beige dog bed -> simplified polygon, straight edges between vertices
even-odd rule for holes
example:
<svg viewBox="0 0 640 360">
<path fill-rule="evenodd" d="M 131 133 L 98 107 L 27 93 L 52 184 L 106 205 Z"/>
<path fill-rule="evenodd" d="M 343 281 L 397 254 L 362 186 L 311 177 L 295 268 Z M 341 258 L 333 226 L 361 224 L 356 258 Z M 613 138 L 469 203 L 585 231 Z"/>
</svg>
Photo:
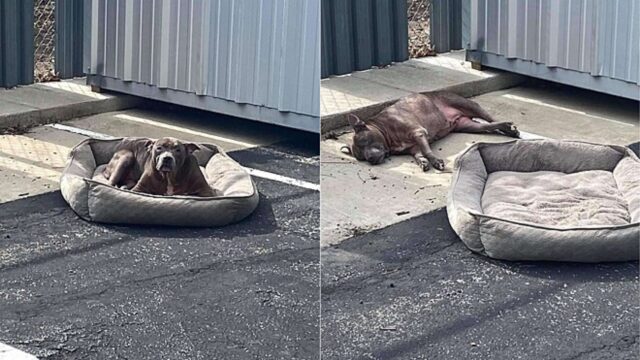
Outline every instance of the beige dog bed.
<svg viewBox="0 0 640 360">
<path fill-rule="evenodd" d="M 198 144 L 202 148 L 194 153 L 209 185 L 216 191 L 217 197 L 171 196 L 162 196 L 146 194 L 117 188 L 107 184 L 101 170 L 109 161 L 122 139 L 108 140 L 87 139 L 72 149 L 68 163 L 62 174 L 60 186 L 63 197 L 80 217 L 92 221 L 108 223 L 169 225 L 180 226 L 220 226 L 239 221 L 253 212 L 257 206 L 259 194 L 249 174 L 217 146 L 210 144 Z"/>
<path fill-rule="evenodd" d="M 611 146 L 571 141 L 545 140 L 516 140 L 504 143 L 478 143 L 465 150 L 456 160 L 447 206 L 448 216 L 453 229 L 471 250 L 495 258 L 509 260 L 538 260 L 592 262 L 637 260 L 639 256 L 640 230 L 640 161 L 630 149 L 620 146 Z"/>
</svg>

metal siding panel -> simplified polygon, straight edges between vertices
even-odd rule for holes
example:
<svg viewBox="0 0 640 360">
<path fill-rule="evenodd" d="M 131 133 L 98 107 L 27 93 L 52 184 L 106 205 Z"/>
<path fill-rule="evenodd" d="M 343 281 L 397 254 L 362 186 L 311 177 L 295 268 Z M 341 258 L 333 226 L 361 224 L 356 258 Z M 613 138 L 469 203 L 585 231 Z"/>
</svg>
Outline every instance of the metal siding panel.
<svg viewBox="0 0 640 360">
<path fill-rule="evenodd" d="M 627 61 L 628 74 L 626 80 L 640 85 L 640 34 L 640 4 L 635 0 L 632 4 L 632 8 L 630 12 L 631 16 L 631 29 L 629 39 L 630 43 L 629 45 L 630 49 Z"/>
<path fill-rule="evenodd" d="M 343 0 L 341 1 L 333 1 L 332 4 L 333 34 L 335 50 L 334 56 L 335 74 L 343 74 L 350 73 L 354 68 L 354 50 L 353 37 L 352 14 L 352 0 Z"/>
<path fill-rule="evenodd" d="M 116 45 L 116 77 L 124 79 L 125 61 L 125 53 L 124 49 L 125 41 L 125 23 L 126 5 L 127 1 L 134 1 L 132 0 L 116 0 L 117 7 L 116 26 L 116 37 L 115 41 Z"/>
<path fill-rule="evenodd" d="M 236 34 L 237 38 L 238 52 L 236 63 L 238 67 L 237 78 L 237 94 L 235 98 L 236 102 L 243 103 L 248 103 L 261 102 L 254 97 L 254 91 L 257 63 L 258 53 L 261 41 L 259 29 L 260 21 L 260 14 L 262 3 L 259 1 L 257 6 L 253 6 L 245 0 L 243 0 L 240 20 L 239 22 L 240 32 Z"/>
<path fill-rule="evenodd" d="M 7 13 L 4 9 L 4 4 L 3 0 L 0 0 L 0 87 L 4 87 L 8 86 L 8 82 L 6 82 L 5 75 L 5 64 L 6 62 L 5 57 L 6 55 L 4 50 L 5 42 L 6 44 L 4 33 L 5 21 L 3 14 Z"/>
<path fill-rule="evenodd" d="M 261 5 L 259 18 L 258 31 L 260 35 L 260 40 L 258 44 L 255 72 L 255 85 L 253 89 L 253 95 L 255 99 L 259 99 L 261 105 L 266 105 L 268 100 L 269 80 L 269 70 L 272 65 L 271 61 L 273 48 L 272 43 L 273 35 L 272 30 L 275 26 L 274 22 L 275 0 L 262 0 Z"/>
<path fill-rule="evenodd" d="M 486 23 L 486 46 L 485 50 L 489 52 L 499 54 L 499 38 L 498 40 L 499 32 L 499 2 L 492 0 L 487 2 L 485 21 Z"/>
<path fill-rule="evenodd" d="M 322 59 L 321 64 L 321 74 L 322 78 L 328 77 L 330 75 L 335 73 L 334 54 L 334 38 L 332 35 L 332 28 L 331 23 L 332 17 L 329 15 L 331 11 L 332 5 L 331 0 L 322 0 L 321 5 L 321 33 L 322 31 L 321 40 L 321 55 Z"/>
<path fill-rule="evenodd" d="M 275 26 L 272 30 L 271 57 L 271 65 L 269 71 L 269 93 L 267 99 L 267 105 L 270 107 L 276 108 L 279 102 L 280 86 L 280 81 L 282 74 L 286 69 L 283 69 L 282 54 L 281 52 L 282 48 L 280 44 L 283 44 L 285 40 L 284 35 L 285 17 L 284 13 L 285 9 L 285 0 L 277 0 L 273 17 Z"/>
<path fill-rule="evenodd" d="M 371 20 L 373 16 L 373 3 L 369 0 L 354 0 L 353 5 L 353 12 L 358 15 L 354 17 L 354 55 L 355 59 L 354 70 L 363 70 L 371 68 L 374 63 L 374 24 Z"/>
<path fill-rule="evenodd" d="M 617 41 L 614 61 L 612 62 L 613 67 L 609 76 L 623 80 L 628 80 L 627 72 L 629 55 L 631 48 L 631 30 L 631 6 L 632 8 L 631 0 L 619 0 L 617 3 L 616 15 L 617 21 L 613 25 L 615 28 L 615 41 Z"/>
<path fill-rule="evenodd" d="M 374 0 L 374 17 L 376 21 L 376 26 L 374 30 L 376 47 L 375 52 L 376 55 L 375 64 L 380 66 L 391 63 L 394 60 L 392 43 L 393 33 L 392 19 L 388 15 L 392 13 L 390 1 L 385 0 Z"/>
<path fill-rule="evenodd" d="M 140 36 L 139 41 L 140 45 L 139 70 L 139 76 L 138 81 L 143 83 L 152 84 L 153 40 L 153 9 L 154 3 L 149 1 L 140 1 Z"/>
<path fill-rule="evenodd" d="M 524 26 L 525 38 L 524 59 L 536 61 L 537 50 L 539 46 L 539 33 L 537 29 L 539 25 L 538 18 L 539 20 L 539 4 L 540 0 L 526 0 L 525 16 L 524 20 L 525 22 Z"/>
<path fill-rule="evenodd" d="M 190 76 L 189 71 L 190 61 L 195 55 L 191 53 L 190 44 L 191 38 L 190 25 L 192 24 L 191 7 L 191 0 L 180 0 L 178 4 L 177 28 L 176 41 L 176 51 L 175 55 L 176 61 L 175 84 L 175 88 L 184 91 L 190 91 L 188 84 Z"/>
<path fill-rule="evenodd" d="M 508 26 L 509 24 L 509 0 L 500 0 L 499 13 L 499 20 L 498 43 L 498 47 L 501 54 L 506 54 L 508 50 L 508 37 L 510 34 Z"/>
<path fill-rule="evenodd" d="M 92 32 L 91 59 L 96 65 L 95 70 L 104 66 L 105 70 L 101 72 L 92 71 L 89 77 L 92 83 L 107 84 L 118 89 L 137 89 L 147 95 L 166 100 L 166 94 L 183 99 L 175 91 L 224 101 L 188 101 L 192 104 L 219 104 L 226 113 L 244 114 L 253 118 L 259 117 L 261 107 L 270 109 L 269 117 L 273 118 L 273 111 L 281 111 L 282 117 L 278 122 L 292 126 L 302 119 L 319 116 L 319 75 L 320 4 L 318 0 L 301 1 L 297 0 L 221 0 L 215 1 L 193 0 L 159 0 L 140 2 L 136 0 L 112 0 L 105 3 L 96 1 L 99 6 L 92 10 L 91 25 L 101 31 Z M 136 83 L 145 83 L 156 89 L 166 89 L 172 91 L 164 93 L 137 85 L 131 86 L 124 84 L 129 80 Z M 231 104 L 248 104 L 254 107 L 239 107 L 230 112 Z M 318 124 L 309 124 L 298 128 L 313 129 L 319 128 Z M 92 75 L 105 75 L 102 79 Z"/>
<path fill-rule="evenodd" d="M 485 63 L 511 69 L 517 67 L 518 71 L 531 70 L 530 75 L 550 78 L 556 81 L 567 81 L 572 84 L 592 84 L 599 90 L 617 95 L 629 94 L 629 83 L 639 85 L 640 51 L 640 10 L 638 0 L 618 0 L 608 1 L 582 0 L 555 1 L 549 0 L 501 1 L 470 0 L 471 23 L 469 49 L 478 51 L 469 55 L 475 59 L 481 59 Z M 555 68 L 552 73 L 539 73 L 540 67 L 532 64 L 528 67 L 520 63 L 512 66 L 498 58 L 533 61 L 549 68 Z M 577 71 L 595 77 L 603 77 L 614 81 L 588 81 Z M 482 52 L 489 54 L 494 53 L 499 57 L 482 57 Z M 568 70 L 576 73 L 562 73 Z"/>
<path fill-rule="evenodd" d="M 0 87 L 11 87 L 23 84 L 29 84 L 33 82 L 34 63 L 33 52 L 33 1 L 4 0 L 0 0 Z"/>
<path fill-rule="evenodd" d="M 203 60 L 208 53 L 204 48 L 205 42 L 203 37 L 204 23 L 203 19 L 204 15 L 204 0 L 191 0 L 191 13 L 192 21 L 190 25 L 190 52 L 191 56 L 189 60 L 188 69 L 189 74 L 187 87 L 194 90 L 196 94 L 203 94 L 203 72 L 205 64 Z"/>
<path fill-rule="evenodd" d="M 302 36 L 302 22 L 300 17 L 294 15 L 299 14 L 302 7 L 302 2 L 288 0 L 285 2 L 284 21 L 285 22 L 283 39 L 284 43 L 283 64 L 278 92 L 278 108 L 283 109 L 287 111 L 295 107 L 298 83 L 297 82 L 301 70 L 299 58 L 291 58 L 288 54 L 297 54 L 301 53 L 303 39 Z M 291 91 L 291 95 L 287 96 L 287 91 Z"/>
<path fill-rule="evenodd" d="M 580 69 L 580 57 L 582 41 L 582 18 L 583 0 L 570 0 L 568 8 L 568 17 L 569 21 L 568 28 L 568 43 L 566 44 L 567 56 L 566 68 L 573 69 Z"/>
<path fill-rule="evenodd" d="M 299 62 L 300 70 L 296 84 L 297 96 L 297 102 L 290 110 L 294 111 L 299 108 L 310 109 L 312 114 L 319 115 L 319 113 L 314 109 L 318 109 L 319 101 L 309 94 L 307 90 L 315 87 L 317 77 L 319 74 L 314 70 L 318 64 L 317 59 L 319 58 L 318 47 L 319 33 L 320 35 L 319 25 L 318 8 L 314 12 L 308 7 L 317 7 L 317 4 L 304 2 L 303 19 L 302 27 L 304 31 L 302 38 L 302 47 L 301 52 L 302 56 Z"/>
</svg>

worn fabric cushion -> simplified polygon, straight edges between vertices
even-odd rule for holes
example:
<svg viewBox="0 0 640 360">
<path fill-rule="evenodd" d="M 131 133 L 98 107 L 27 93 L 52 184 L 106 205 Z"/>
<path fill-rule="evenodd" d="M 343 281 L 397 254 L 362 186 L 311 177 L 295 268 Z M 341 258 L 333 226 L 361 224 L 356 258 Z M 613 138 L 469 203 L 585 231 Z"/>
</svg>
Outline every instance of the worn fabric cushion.
<svg viewBox="0 0 640 360">
<path fill-rule="evenodd" d="M 241 220 L 254 211 L 258 203 L 259 194 L 249 174 L 217 146 L 210 144 L 199 144 L 201 149 L 194 153 L 209 185 L 216 191 L 216 197 L 174 196 L 164 196 L 145 194 L 108 186 L 101 172 L 123 139 L 107 140 L 88 139 L 76 146 L 71 152 L 68 163 L 61 177 L 61 191 L 64 198 L 78 215 L 87 220 L 107 223 L 173 225 L 178 226 L 220 226 Z"/>
<path fill-rule="evenodd" d="M 589 262 L 637 260 L 639 256 L 640 230 L 640 160 L 628 148 L 571 141 L 547 140 L 517 140 L 504 143 L 479 143 L 471 146 L 456 159 L 453 178 L 447 205 L 449 220 L 454 230 L 471 250 L 495 258 L 510 260 L 540 260 Z"/>
</svg>

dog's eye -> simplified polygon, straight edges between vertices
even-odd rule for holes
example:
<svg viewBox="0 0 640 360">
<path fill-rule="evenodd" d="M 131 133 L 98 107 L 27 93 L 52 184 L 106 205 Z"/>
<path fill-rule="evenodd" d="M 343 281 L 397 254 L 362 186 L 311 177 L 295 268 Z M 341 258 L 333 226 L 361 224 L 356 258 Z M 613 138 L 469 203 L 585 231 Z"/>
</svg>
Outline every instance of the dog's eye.
<svg viewBox="0 0 640 360">
<path fill-rule="evenodd" d="M 177 148 L 175 151 L 178 153 L 182 152 L 181 151 L 181 149 Z"/>
<path fill-rule="evenodd" d="M 161 145 L 160 147 L 159 145 L 156 149 L 156 150 L 161 151 L 162 149 Z"/>
</svg>

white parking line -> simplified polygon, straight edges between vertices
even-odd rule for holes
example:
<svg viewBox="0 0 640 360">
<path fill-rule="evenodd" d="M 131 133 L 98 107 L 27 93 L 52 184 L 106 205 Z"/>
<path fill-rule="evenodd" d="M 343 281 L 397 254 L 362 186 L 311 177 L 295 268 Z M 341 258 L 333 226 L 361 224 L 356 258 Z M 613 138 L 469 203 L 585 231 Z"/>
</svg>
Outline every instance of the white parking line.
<svg viewBox="0 0 640 360">
<path fill-rule="evenodd" d="M 0 360 L 38 360 L 36 357 L 27 353 L 0 342 Z"/>
<path fill-rule="evenodd" d="M 551 104 L 538 100 L 519 96 L 511 94 L 504 94 L 503 97 L 528 103 L 555 109 L 577 114 L 585 116 L 618 124 L 620 125 L 634 127 L 634 124 L 627 123 L 611 119 L 596 115 L 590 114 L 586 112 L 565 107 Z"/>
<path fill-rule="evenodd" d="M 245 147 L 255 147 L 259 145 L 255 144 L 249 143 L 210 134 L 178 126 L 168 124 L 139 117 L 126 114 L 118 114 L 114 117 L 130 121 L 151 125 L 155 127 L 159 127 L 171 130 L 189 134 L 208 138 L 217 141 L 225 142 Z"/>
<path fill-rule="evenodd" d="M 252 168 L 243 167 L 253 176 L 275 181 L 308 189 L 316 191 L 320 191 L 320 185 L 313 183 L 284 176 Z M 48 124 L 47 126 L 61 130 L 99 139 L 108 140 L 118 138 L 113 136 L 70 126 L 61 124 Z M 232 142 L 233 140 L 217 137 L 210 135 L 210 138 L 220 141 Z M 249 147 L 257 146 L 247 143 L 235 142 L 240 145 L 245 145 Z M 176 128 L 180 131 L 185 132 L 183 128 Z M 200 133 L 197 134 L 202 136 Z"/>
<path fill-rule="evenodd" d="M 46 126 L 54 128 L 61 130 L 78 134 L 87 136 L 93 138 L 104 140 L 108 140 L 115 139 L 116 137 L 87 130 L 73 127 L 62 124 L 57 124 L 47 124 Z"/>
</svg>

